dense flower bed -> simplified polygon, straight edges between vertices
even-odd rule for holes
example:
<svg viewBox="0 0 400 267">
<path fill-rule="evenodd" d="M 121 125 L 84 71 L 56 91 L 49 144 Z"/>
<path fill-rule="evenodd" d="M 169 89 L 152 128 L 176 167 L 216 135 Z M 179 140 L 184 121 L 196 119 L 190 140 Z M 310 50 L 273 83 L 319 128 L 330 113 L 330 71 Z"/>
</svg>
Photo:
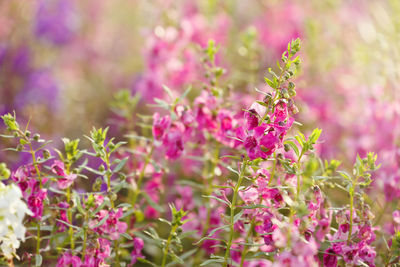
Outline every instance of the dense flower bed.
<svg viewBox="0 0 400 267">
<path fill-rule="evenodd" d="M 140 74 L 134 77 L 109 59 L 122 59 L 125 50 L 84 35 L 90 32 L 95 38 L 100 23 L 88 24 L 85 12 L 92 14 L 93 22 L 101 22 L 102 7 L 88 1 L 86 5 L 64 0 L 38 1 L 21 6 L 34 11 L 30 42 L 23 41 L 29 33 L 8 31 L 0 27 L 0 80 L 2 84 L 0 110 L 4 124 L 1 134 L 0 185 L 0 263 L 9 266 L 268 266 L 398 266 L 400 258 L 400 209 L 398 205 L 400 176 L 399 122 L 400 104 L 396 91 L 399 72 L 396 68 L 399 46 L 393 46 L 393 56 L 387 56 L 386 46 L 394 42 L 390 36 L 399 36 L 400 26 L 385 8 L 377 3 L 340 4 L 334 10 L 342 15 L 335 21 L 339 27 L 357 19 L 361 37 L 379 48 L 376 56 L 355 45 L 358 40 L 351 34 L 342 42 L 358 51 L 353 63 L 338 60 L 330 52 L 347 53 L 335 47 L 335 40 L 318 39 L 318 26 L 309 16 L 335 15 L 312 1 L 303 6 L 291 1 L 276 3 L 245 6 L 255 14 L 250 19 L 240 12 L 240 4 L 207 6 L 215 11 L 206 12 L 201 4 L 182 1 L 183 5 L 165 3 L 153 29 L 146 33 L 142 49 L 143 63 Z M 9 26 L 23 25 L 16 3 L 6 3 L 0 9 Z M 71 85 L 80 85 L 94 83 L 99 91 L 92 95 L 88 91 L 71 97 L 70 103 L 62 100 Z M 81 131 L 77 115 L 99 119 L 103 126 Z M 359 64 L 380 58 L 379 71 L 367 63 L 363 69 L 376 75 L 375 79 L 362 75 Z M 84 110 L 65 118 L 61 114 L 71 114 L 87 105 L 98 105 L 94 112 Z M 366 19 L 370 8 L 376 10 L 377 22 Z M 238 19 L 247 20 L 248 27 L 238 28 Z M 126 87 L 112 95 L 107 88 Z M 400 5 L 389 1 L 388 6 L 400 11 Z M 72 135 L 64 136 L 70 129 L 75 129 Z M 50 48 L 48 55 L 39 51 Z M 2 37 L 13 37 L 11 42 Z M 81 101 L 91 99 L 84 105 Z"/>
</svg>

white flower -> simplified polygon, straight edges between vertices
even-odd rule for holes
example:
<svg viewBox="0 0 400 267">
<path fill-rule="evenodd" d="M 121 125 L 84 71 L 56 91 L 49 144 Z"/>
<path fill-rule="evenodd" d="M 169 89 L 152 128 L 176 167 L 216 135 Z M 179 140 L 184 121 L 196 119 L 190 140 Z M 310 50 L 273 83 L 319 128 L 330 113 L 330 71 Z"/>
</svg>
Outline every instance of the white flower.
<svg viewBox="0 0 400 267">
<path fill-rule="evenodd" d="M 25 203 L 21 200 L 22 194 L 19 188 L 15 184 L 6 185 L 0 182 L 0 248 L 3 255 L 7 258 L 12 258 L 15 254 L 17 249 L 20 245 L 20 240 L 25 242 L 25 234 L 26 230 L 23 224 L 23 221 L 25 214 L 32 214 Z"/>
</svg>

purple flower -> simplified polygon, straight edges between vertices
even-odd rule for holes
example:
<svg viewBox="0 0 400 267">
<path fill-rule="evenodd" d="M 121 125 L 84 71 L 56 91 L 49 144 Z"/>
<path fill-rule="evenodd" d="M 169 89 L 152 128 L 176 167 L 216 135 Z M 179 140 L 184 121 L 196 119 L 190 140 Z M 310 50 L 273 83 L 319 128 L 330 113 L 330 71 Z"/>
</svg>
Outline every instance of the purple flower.
<svg viewBox="0 0 400 267">
<path fill-rule="evenodd" d="M 74 5 L 74 1 L 66 0 L 40 0 L 38 6 L 38 11 L 37 9 L 36 19 L 35 32 L 37 36 L 42 38 L 56 45 L 62 45 L 67 43 L 71 41 L 75 34 L 78 28 L 79 24 Z"/>
<path fill-rule="evenodd" d="M 30 73 L 26 80 L 22 91 L 16 97 L 17 101 L 16 103 L 18 107 L 23 107 L 28 104 L 36 104 L 40 103 L 46 106 L 50 109 L 55 110 L 59 107 L 59 103 L 58 98 L 60 89 L 50 70 L 46 69 L 40 69 L 42 70 L 37 70 Z"/>
</svg>

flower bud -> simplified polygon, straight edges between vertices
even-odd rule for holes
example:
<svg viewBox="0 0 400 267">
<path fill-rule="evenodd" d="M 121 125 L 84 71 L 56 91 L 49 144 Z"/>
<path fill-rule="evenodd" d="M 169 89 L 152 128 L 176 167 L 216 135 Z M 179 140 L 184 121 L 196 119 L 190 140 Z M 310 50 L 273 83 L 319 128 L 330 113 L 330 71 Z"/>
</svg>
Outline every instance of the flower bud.
<svg viewBox="0 0 400 267">
<path fill-rule="evenodd" d="M 45 159 L 46 159 L 50 158 L 51 154 L 50 154 L 49 150 L 45 149 L 42 151 L 43 157 Z"/>
<path fill-rule="evenodd" d="M 282 94 L 284 98 L 288 99 L 290 97 L 288 92 L 287 89 L 282 89 Z"/>
<path fill-rule="evenodd" d="M 37 134 L 34 134 L 33 138 L 36 142 L 37 141 L 40 139 L 40 135 L 36 133 Z"/>
<path fill-rule="evenodd" d="M 287 153 L 290 149 L 290 146 L 288 144 L 284 144 L 284 149 Z"/>
<path fill-rule="evenodd" d="M 103 165 L 100 165 L 98 169 L 100 172 L 103 172 L 105 169 Z"/>
</svg>

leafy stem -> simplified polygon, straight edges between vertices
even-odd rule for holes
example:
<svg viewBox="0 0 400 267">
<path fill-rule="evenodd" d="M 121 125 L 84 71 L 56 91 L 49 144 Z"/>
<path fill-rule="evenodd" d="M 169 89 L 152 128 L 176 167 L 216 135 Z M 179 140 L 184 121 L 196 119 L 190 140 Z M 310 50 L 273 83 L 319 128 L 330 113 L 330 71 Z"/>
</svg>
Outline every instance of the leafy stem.
<svg viewBox="0 0 400 267">
<path fill-rule="evenodd" d="M 169 250 L 170 243 L 171 245 L 172 238 L 176 231 L 179 226 L 180 225 L 175 225 L 173 226 L 172 227 L 168 237 L 166 244 L 163 251 L 163 257 L 161 266 L 164 267 L 166 264 L 167 259 Z"/>
<path fill-rule="evenodd" d="M 236 203 L 239 190 L 240 187 L 243 180 L 246 169 L 247 163 L 247 159 L 244 159 L 242 164 L 241 171 L 240 170 L 238 181 L 234 189 L 233 194 L 232 202 L 230 205 L 230 233 L 227 246 L 226 249 L 226 253 L 225 253 L 223 266 L 226 267 L 228 266 L 228 259 L 230 252 L 231 247 L 234 234 L 234 215 L 236 207 Z"/>
</svg>

